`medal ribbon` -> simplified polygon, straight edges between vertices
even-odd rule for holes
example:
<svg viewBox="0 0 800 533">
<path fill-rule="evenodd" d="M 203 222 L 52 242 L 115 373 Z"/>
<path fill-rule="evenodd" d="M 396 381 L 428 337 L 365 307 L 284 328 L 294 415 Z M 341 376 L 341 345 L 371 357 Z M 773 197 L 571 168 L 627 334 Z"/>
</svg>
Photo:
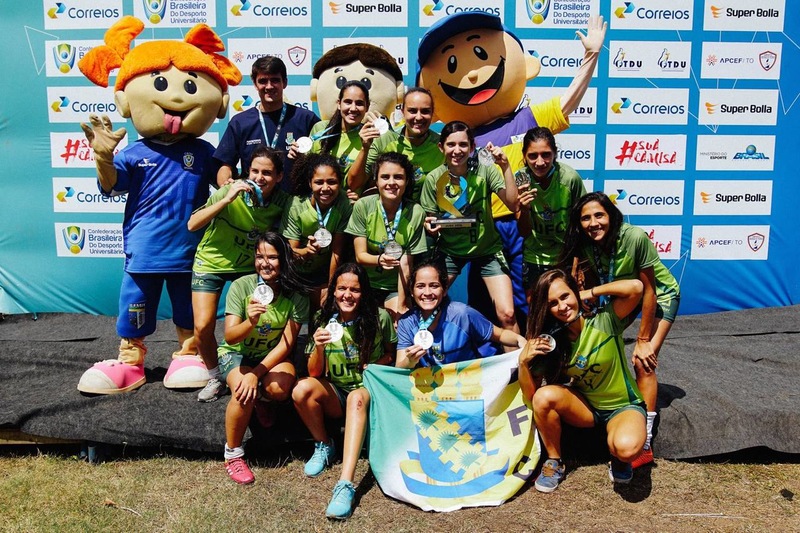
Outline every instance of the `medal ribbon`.
<svg viewBox="0 0 800 533">
<path fill-rule="evenodd" d="M 313 202 L 316 209 L 319 226 L 321 228 L 325 228 L 333 210 L 333 205 L 330 206 L 324 218 L 323 219 L 322 213 L 319 207 L 318 202 Z"/>
<path fill-rule="evenodd" d="M 447 214 L 455 218 L 462 218 L 463 216 L 460 209 L 467 205 L 467 182 L 464 176 L 459 176 L 459 185 L 461 192 L 458 198 L 454 200 L 450 200 L 449 195 L 446 194 L 447 189 L 452 186 L 449 174 L 443 174 L 437 181 L 436 185 L 437 199 L 437 205 Z"/>
<path fill-rule="evenodd" d="M 246 196 L 245 201 L 247 202 L 249 195 L 249 206 L 262 207 L 267 207 L 269 204 L 269 199 L 265 204 L 264 200 L 263 193 L 258 185 L 252 180 L 248 179 L 244 182 L 251 186 L 253 192 L 246 192 L 245 195 Z M 252 195 L 253 193 L 257 201 L 257 205 L 253 202 Z"/>
<path fill-rule="evenodd" d="M 439 311 L 439 307 L 438 305 L 427 319 L 423 319 L 420 312 L 419 325 L 419 330 L 427 330 L 434 321 Z"/>
<path fill-rule="evenodd" d="M 282 106 L 281 114 L 273 138 L 271 142 L 268 137 L 264 120 L 263 113 L 259 111 L 258 115 L 265 141 L 273 150 L 276 147 L 278 138 L 284 123 L 286 116 L 287 108 L 287 104 L 284 102 Z"/>
<path fill-rule="evenodd" d="M 394 241 L 399 224 L 403 208 L 402 201 L 399 205 L 396 212 L 392 226 L 390 226 L 386 212 L 381 201 L 378 202 L 383 219 L 387 235 L 387 241 Z"/>
<path fill-rule="evenodd" d="M 609 262 L 609 269 L 607 273 L 604 270 L 602 264 L 602 255 L 597 245 L 592 245 L 595 264 L 601 284 L 609 283 L 614 280 L 615 256 L 614 250 L 610 255 Z M 603 295 L 598 298 L 600 307 L 605 306 L 609 300 L 609 296 Z"/>
</svg>

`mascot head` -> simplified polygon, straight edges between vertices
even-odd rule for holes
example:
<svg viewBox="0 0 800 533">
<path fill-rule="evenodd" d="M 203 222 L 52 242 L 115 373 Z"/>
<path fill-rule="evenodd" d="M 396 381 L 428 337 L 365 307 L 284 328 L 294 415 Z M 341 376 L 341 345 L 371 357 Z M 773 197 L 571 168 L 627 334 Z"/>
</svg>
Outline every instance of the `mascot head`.
<svg viewBox="0 0 800 533">
<path fill-rule="evenodd" d="M 327 121 L 336 110 L 338 92 L 346 82 L 354 80 L 361 81 L 369 90 L 370 110 L 390 118 L 396 106 L 402 101 L 404 89 L 402 73 L 394 57 L 382 48 L 367 43 L 356 43 L 336 47 L 325 53 L 316 63 L 313 69 L 311 87 L 311 100 L 317 102 L 321 118 Z"/>
<path fill-rule="evenodd" d="M 104 36 L 105 44 L 94 48 L 81 59 L 78 67 L 90 81 L 107 88 L 109 72 L 119 67 L 115 87 L 115 101 L 122 117 L 131 119 L 136 130 L 142 137 L 174 140 L 189 136 L 200 136 L 207 131 L 215 119 L 225 117 L 228 102 L 227 85 L 237 85 L 241 80 L 241 73 L 228 59 L 216 53 L 224 50 L 224 45 L 217 35 L 205 24 L 196 25 L 186 35 L 184 41 L 148 41 L 132 49 L 130 45 L 144 28 L 144 23 L 128 15 L 112 26 Z"/>
<path fill-rule="evenodd" d="M 504 27 L 499 17 L 478 11 L 465 11 L 441 19 L 426 32 L 419 44 L 417 64 L 417 84 L 430 90 L 435 100 L 435 118 L 444 122 L 462 120 L 473 128 L 491 122 L 514 112 L 522 98 L 527 80 L 537 77 L 541 66 L 538 59 L 525 52 L 519 39 Z"/>
</svg>

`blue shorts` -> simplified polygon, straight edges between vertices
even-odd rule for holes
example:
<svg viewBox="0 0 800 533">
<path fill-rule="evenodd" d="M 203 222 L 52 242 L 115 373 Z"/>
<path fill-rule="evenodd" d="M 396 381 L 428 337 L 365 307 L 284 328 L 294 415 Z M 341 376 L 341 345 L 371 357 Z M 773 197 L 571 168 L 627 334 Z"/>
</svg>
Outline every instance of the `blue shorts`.
<svg viewBox="0 0 800 533">
<path fill-rule="evenodd" d="M 495 219 L 494 223 L 503 244 L 503 253 L 507 263 L 512 284 L 514 299 L 514 305 L 521 313 L 528 314 L 528 305 L 526 297 L 525 286 L 523 283 L 523 258 L 524 240 L 519 232 L 516 219 L 512 214 L 507 216 Z"/>
<path fill-rule="evenodd" d="M 191 300 L 191 272 L 147 274 L 124 272 L 120 291 L 118 320 L 116 324 L 118 336 L 126 338 L 134 338 L 145 337 L 152 334 L 156 328 L 157 314 L 163 286 L 165 282 L 172 307 L 173 321 L 177 327 L 190 330 L 194 328 Z"/>
<path fill-rule="evenodd" d="M 624 411 L 631 410 L 639 412 L 646 418 L 646 410 L 644 402 L 641 403 L 631 404 L 612 410 L 599 410 L 591 408 L 596 426 L 601 426 L 605 425 L 613 418 Z"/>
</svg>

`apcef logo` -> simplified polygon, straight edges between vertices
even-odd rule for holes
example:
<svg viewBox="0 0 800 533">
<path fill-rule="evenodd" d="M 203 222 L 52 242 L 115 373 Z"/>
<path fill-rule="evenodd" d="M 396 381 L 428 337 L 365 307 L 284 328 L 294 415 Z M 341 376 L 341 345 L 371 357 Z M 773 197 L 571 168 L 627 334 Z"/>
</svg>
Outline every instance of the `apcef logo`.
<svg viewBox="0 0 800 533">
<path fill-rule="evenodd" d="M 613 112 L 617 114 L 621 114 L 623 109 L 626 109 L 631 106 L 631 99 L 622 97 L 620 102 L 615 102 L 617 103 L 612 104 L 611 108 Z"/>
<path fill-rule="evenodd" d="M 618 18 L 624 19 L 626 14 L 634 13 L 635 5 L 631 2 L 624 2 L 625 6 L 618 7 L 614 12 L 615 16 Z"/>
<path fill-rule="evenodd" d="M 53 47 L 53 53 L 55 64 L 59 71 L 65 74 L 71 71 L 74 64 L 76 53 L 76 48 L 67 43 L 62 43 Z"/>
<path fill-rule="evenodd" d="M 707 239 L 703 237 L 699 237 L 696 241 L 696 246 L 699 248 L 704 248 L 707 244 L 708 243 Z"/>
<path fill-rule="evenodd" d="M 72 198 L 75 194 L 75 190 L 71 187 L 66 186 L 64 190 L 58 193 L 56 197 L 59 202 L 66 203 L 68 198 Z"/>
<path fill-rule="evenodd" d="M 59 112 L 60 114 L 62 108 L 64 108 L 69 105 L 70 102 L 68 98 L 62 96 L 58 98 L 60 99 L 53 102 L 50 107 L 55 112 Z"/>
<path fill-rule="evenodd" d="M 718 62 L 719 61 L 716 55 L 712 54 L 706 58 L 706 63 L 710 66 L 715 66 Z"/>
<path fill-rule="evenodd" d="M 78 255 L 82 250 L 85 243 L 85 231 L 81 228 L 77 226 L 68 226 L 63 229 L 62 234 L 67 249 L 73 254 Z"/>
<path fill-rule="evenodd" d="M 65 13 L 66 7 L 64 3 L 57 2 L 55 7 L 49 9 L 47 13 L 51 19 L 57 19 L 59 14 Z"/>
<path fill-rule="evenodd" d="M 719 18 L 722 12 L 722 8 L 712 5 L 711 4 L 710 9 L 713 18 Z"/>
<path fill-rule="evenodd" d="M 251 97 L 247 95 L 243 95 L 241 100 L 234 101 L 233 106 L 236 111 L 240 112 L 244 110 L 252 105 L 253 101 Z"/>
<path fill-rule="evenodd" d="M 328 3 L 330 9 L 333 14 L 338 14 L 340 13 L 342 4 L 338 4 L 333 2 L 329 2 L 329 5 Z"/>
<path fill-rule="evenodd" d="M 142 0 L 142 4 L 144 8 L 145 14 L 150 22 L 154 24 L 157 24 L 163 20 L 166 9 L 166 0 Z"/>
<path fill-rule="evenodd" d="M 444 6 L 443 0 L 434 0 L 434 4 L 430 4 L 423 7 L 423 13 L 427 16 L 433 16 L 435 11 L 440 11 Z"/>
<path fill-rule="evenodd" d="M 241 6 L 235 4 L 231 9 L 231 13 L 235 16 L 242 16 L 241 12 L 249 10 L 251 6 L 249 0 L 241 0 Z"/>
<path fill-rule="evenodd" d="M 550 0 L 526 0 L 527 13 L 530 20 L 535 24 L 541 24 L 548 18 L 550 7 Z"/>
</svg>

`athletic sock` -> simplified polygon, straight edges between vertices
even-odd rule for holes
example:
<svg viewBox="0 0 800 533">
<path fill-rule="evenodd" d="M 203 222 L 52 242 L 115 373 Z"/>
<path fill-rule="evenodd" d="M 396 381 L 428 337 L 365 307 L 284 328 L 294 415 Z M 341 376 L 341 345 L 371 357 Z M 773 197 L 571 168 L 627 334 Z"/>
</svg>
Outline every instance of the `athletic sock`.
<svg viewBox="0 0 800 533">
<path fill-rule="evenodd" d="M 654 421 L 657 415 L 657 412 L 647 412 L 646 419 L 646 441 L 643 449 L 650 449 L 651 445 L 653 427 L 654 425 Z"/>
<path fill-rule="evenodd" d="M 220 375 L 219 365 L 215 367 L 210 369 L 208 369 L 208 372 L 210 379 L 219 379 Z"/>
<path fill-rule="evenodd" d="M 229 448 L 226 442 L 224 449 L 224 457 L 225 461 L 231 460 L 231 459 L 244 456 L 244 449 L 241 447 Z"/>
</svg>

